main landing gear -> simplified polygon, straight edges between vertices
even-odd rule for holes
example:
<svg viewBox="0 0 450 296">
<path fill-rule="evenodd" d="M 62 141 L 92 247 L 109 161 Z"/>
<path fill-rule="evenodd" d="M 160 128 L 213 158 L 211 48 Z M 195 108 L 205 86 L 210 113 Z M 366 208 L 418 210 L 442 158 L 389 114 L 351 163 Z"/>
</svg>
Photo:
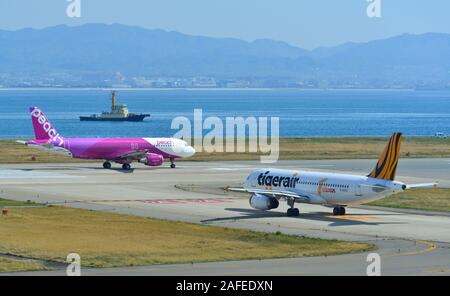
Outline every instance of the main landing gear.
<svg viewBox="0 0 450 296">
<path fill-rule="evenodd" d="M 112 166 L 110 162 L 109 161 L 105 161 L 103 164 L 103 168 L 106 169 L 111 169 Z M 125 164 L 122 164 L 122 169 L 125 170 L 131 170 L 131 165 L 127 163 L 123 163 Z"/>
<path fill-rule="evenodd" d="M 292 199 L 288 199 L 288 204 L 290 207 L 287 211 L 287 216 L 290 217 L 296 217 L 300 215 L 299 209 L 298 208 L 294 208 L 295 201 Z"/>
<path fill-rule="evenodd" d="M 336 206 L 333 210 L 333 215 L 339 216 L 344 215 L 345 215 L 346 212 L 345 207 L 339 206 L 337 208 Z"/>
<path fill-rule="evenodd" d="M 174 159 L 170 159 L 171 163 L 170 167 L 173 168 L 177 167 L 176 166 L 174 162 Z"/>
</svg>

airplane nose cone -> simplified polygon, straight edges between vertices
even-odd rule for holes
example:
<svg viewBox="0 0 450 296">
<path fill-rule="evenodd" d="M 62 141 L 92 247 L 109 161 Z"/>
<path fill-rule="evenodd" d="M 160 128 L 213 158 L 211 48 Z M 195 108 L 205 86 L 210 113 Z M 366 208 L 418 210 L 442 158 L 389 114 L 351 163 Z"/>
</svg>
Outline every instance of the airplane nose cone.
<svg viewBox="0 0 450 296">
<path fill-rule="evenodd" d="M 186 156 L 187 157 L 193 156 L 194 155 L 196 151 L 195 150 L 192 146 L 187 146 L 189 147 L 185 147 L 184 152 L 184 153 Z"/>
</svg>

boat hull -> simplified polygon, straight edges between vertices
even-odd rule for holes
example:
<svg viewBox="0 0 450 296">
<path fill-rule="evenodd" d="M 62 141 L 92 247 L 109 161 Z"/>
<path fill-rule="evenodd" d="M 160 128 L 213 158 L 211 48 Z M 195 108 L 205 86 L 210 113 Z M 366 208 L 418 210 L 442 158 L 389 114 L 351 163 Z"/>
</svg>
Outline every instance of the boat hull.
<svg viewBox="0 0 450 296">
<path fill-rule="evenodd" d="M 150 115 L 148 114 L 139 114 L 137 115 L 132 115 L 125 117 L 111 118 L 96 116 L 80 116 L 80 121 L 112 121 L 121 122 L 125 121 L 132 122 L 139 122 L 143 121 L 145 117 L 150 117 Z"/>
</svg>

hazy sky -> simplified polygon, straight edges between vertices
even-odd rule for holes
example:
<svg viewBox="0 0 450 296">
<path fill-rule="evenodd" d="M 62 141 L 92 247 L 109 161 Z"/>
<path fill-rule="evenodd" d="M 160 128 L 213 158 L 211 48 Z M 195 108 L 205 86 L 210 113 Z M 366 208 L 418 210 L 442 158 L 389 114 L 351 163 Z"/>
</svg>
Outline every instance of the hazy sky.
<svg viewBox="0 0 450 296">
<path fill-rule="evenodd" d="M 66 14 L 67 0 L 0 0 L 0 29 L 13 30 L 28 27 L 39 28 L 61 24 L 76 25 L 86 23 L 117 23 L 169 30 L 175 30 L 183 33 L 219 37 L 234 37 L 250 41 L 259 38 L 268 38 L 282 40 L 304 48 L 335 45 L 349 41 L 365 41 L 383 38 L 404 33 L 445 32 L 450 33 L 450 0 L 380 0 L 382 4 L 382 18 L 369 18 L 366 13 L 366 9 L 369 4 L 366 0 L 125 0 L 81 0 L 81 19 L 69 18 Z"/>
</svg>

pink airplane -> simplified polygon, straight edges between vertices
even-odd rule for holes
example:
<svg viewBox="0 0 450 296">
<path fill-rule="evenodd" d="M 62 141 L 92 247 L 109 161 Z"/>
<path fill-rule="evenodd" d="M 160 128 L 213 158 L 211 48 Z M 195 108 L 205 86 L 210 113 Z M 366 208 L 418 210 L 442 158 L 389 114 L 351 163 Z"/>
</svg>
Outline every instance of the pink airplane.
<svg viewBox="0 0 450 296">
<path fill-rule="evenodd" d="M 36 107 L 30 107 L 30 111 L 36 139 L 28 141 L 17 141 L 31 147 L 58 154 L 83 159 L 92 159 L 105 160 L 102 167 L 106 169 L 111 169 L 111 161 L 121 164 L 124 170 L 131 170 L 131 163 L 135 160 L 148 166 L 161 166 L 166 158 L 171 161 L 171 168 L 175 168 L 174 160 L 177 158 L 189 157 L 195 154 L 195 149 L 182 140 L 173 138 L 65 138 L 60 135 L 48 120 L 42 111 Z"/>
</svg>

